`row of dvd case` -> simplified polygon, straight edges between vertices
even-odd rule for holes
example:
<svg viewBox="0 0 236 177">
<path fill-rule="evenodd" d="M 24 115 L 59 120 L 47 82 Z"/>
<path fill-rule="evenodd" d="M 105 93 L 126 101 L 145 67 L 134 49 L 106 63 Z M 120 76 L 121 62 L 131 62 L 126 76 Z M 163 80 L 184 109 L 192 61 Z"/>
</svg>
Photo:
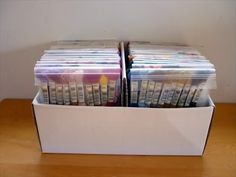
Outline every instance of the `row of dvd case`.
<svg viewBox="0 0 236 177">
<path fill-rule="evenodd" d="M 59 41 L 48 50 L 45 50 L 43 55 L 35 66 L 35 83 L 40 89 L 43 96 L 44 103 L 64 105 L 103 106 L 120 106 L 125 105 L 135 107 L 185 107 L 200 106 L 207 98 L 208 90 L 216 88 L 216 75 L 214 65 L 197 51 L 187 46 L 159 45 L 147 42 L 129 42 L 125 50 L 122 43 L 115 41 Z M 127 55 L 124 55 L 124 51 L 127 51 Z M 125 81 L 126 75 L 128 83 Z"/>
<path fill-rule="evenodd" d="M 116 106 L 120 105 L 120 97 L 121 61 L 119 47 L 119 42 L 113 41 L 59 41 L 48 50 L 45 50 L 43 55 L 36 64 L 34 69 L 35 77 L 35 83 L 40 89 L 42 93 L 44 102 L 45 103 L 64 105 L 98 106 Z"/>
<path fill-rule="evenodd" d="M 198 51 L 186 46 L 158 45 L 154 43 L 142 42 L 130 42 L 128 46 L 128 54 L 127 69 L 129 84 L 129 106 L 140 107 L 192 107 L 202 104 L 207 97 L 208 90 L 216 88 L 216 72 L 213 64 L 198 52 Z"/>
</svg>

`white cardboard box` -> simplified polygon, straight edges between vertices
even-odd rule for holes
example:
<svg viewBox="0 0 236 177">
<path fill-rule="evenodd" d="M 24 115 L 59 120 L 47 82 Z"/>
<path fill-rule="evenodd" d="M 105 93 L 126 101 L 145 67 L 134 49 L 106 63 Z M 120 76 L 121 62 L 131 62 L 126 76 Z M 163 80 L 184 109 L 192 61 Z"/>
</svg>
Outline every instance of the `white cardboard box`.
<svg viewBox="0 0 236 177">
<path fill-rule="evenodd" d="M 38 131 L 42 152 L 47 153 L 70 153 L 93 154 L 118 154 L 141 155 L 202 155 L 204 151 L 215 106 L 209 97 L 208 103 L 205 107 L 185 108 L 143 108 L 121 107 L 98 107 L 51 105 L 41 104 L 39 93 L 33 101 L 33 109 L 36 125 Z"/>
</svg>

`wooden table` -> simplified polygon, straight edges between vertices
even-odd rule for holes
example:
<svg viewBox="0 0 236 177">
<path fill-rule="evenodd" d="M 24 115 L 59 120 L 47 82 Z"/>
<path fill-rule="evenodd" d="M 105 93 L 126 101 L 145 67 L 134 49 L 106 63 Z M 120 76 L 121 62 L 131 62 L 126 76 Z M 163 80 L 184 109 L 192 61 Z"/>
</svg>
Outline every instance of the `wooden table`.
<svg viewBox="0 0 236 177">
<path fill-rule="evenodd" d="M 56 154 L 41 154 L 36 132 L 32 116 L 31 107 L 31 100 L 12 100 L 8 99 L 0 102 L 0 177 L 45 177 L 49 176 L 56 177 L 79 177 L 77 176 L 85 177 L 89 176 L 94 177 L 122 177 L 126 176 L 131 177 L 159 176 L 166 177 L 172 176 L 185 177 L 236 177 L 236 104 L 216 104 L 216 110 L 207 146 L 203 157 L 192 157 L 152 156 L 129 156 L 95 155 L 78 155 Z"/>
</svg>

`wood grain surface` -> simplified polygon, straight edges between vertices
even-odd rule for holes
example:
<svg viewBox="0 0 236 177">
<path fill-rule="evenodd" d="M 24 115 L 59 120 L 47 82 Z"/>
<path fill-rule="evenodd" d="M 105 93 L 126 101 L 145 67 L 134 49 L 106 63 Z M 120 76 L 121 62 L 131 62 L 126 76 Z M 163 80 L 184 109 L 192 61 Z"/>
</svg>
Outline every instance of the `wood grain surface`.
<svg viewBox="0 0 236 177">
<path fill-rule="evenodd" d="M 167 177 L 236 177 L 236 104 L 216 104 L 216 109 L 209 138 L 204 155 L 200 157 L 168 156 L 135 156 L 101 155 L 50 154 L 41 154 L 34 122 L 32 116 L 31 100 L 22 100 L 8 99 L 0 102 L 0 177 L 89 177 L 98 177 L 102 176 L 107 177 L 154 177 L 158 176 Z"/>
</svg>

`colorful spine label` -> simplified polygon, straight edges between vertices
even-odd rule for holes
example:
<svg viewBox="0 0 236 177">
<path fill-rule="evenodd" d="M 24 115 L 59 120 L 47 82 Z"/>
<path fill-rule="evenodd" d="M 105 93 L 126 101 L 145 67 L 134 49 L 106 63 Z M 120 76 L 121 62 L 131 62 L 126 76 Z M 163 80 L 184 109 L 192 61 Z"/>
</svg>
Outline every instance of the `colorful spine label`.
<svg viewBox="0 0 236 177">
<path fill-rule="evenodd" d="M 194 95 L 192 100 L 193 104 L 196 104 L 200 98 L 203 91 L 203 86 L 204 88 L 205 83 L 201 83 L 197 89 L 197 90 Z"/>
<path fill-rule="evenodd" d="M 169 104 L 168 105 L 170 104 L 174 94 L 176 87 L 177 83 L 176 82 L 173 82 L 169 85 L 171 85 L 171 87 L 168 93 L 167 100 L 166 99 L 165 104 Z"/>
<path fill-rule="evenodd" d="M 189 107 L 192 100 L 197 89 L 197 86 L 193 86 L 195 85 L 191 86 L 190 90 L 188 95 L 184 106 L 188 107 L 188 105 Z"/>
<path fill-rule="evenodd" d="M 47 83 L 41 83 L 41 89 L 43 97 L 43 103 L 48 104 L 49 104 L 49 98 L 48 87 Z"/>
<path fill-rule="evenodd" d="M 56 96 L 57 104 L 62 105 L 63 105 L 63 89 L 62 84 L 56 84 Z"/>
<path fill-rule="evenodd" d="M 168 83 L 164 83 L 161 95 L 160 96 L 158 103 L 159 106 L 163 106 L 168 97 L 169 92 L 171 89 L 171 83 L 167 82 Z"/>
<path fill-rule="evenodd" d="M 78 83 L 77 86 L 77 93 L 79 105 L 85 105 L 85 100 L 84 87 L 83 83 Z"/>
<path fill-rule="evenodd" d="M 161 92 L 162 88 L 162 83 L 160 82 L 156 82 L 155 85 L 153 94 L 152 98 L 151 105 L 155 105 L 153 106 L 157 105 Z"/>
<path fill-rule="evenodd" d="M 131 81 L 131 96 L 130 100 L 131 104 L 137 104 L 138 100 L 138 81 Z"/>
<path fill-rule="evenodd" d="M 108 98 L 107 95 L 107 84 L 101 84 L 101 101 L 102 105 L 106 105 L 107 103 Z"/>
<path fill-rule="evenodd" d="M 77 95 L 76 83 L 74 82 L 70 82 L 69 84 L 70 94 L 70 98 L 71 102 L 73 105 L 78 104 Z"/>
<path fill-rule="evenodd" d="M 57 103 L 56 100 L 56 84 L 53 82 L 49 82 L 49 92 L 50 104 L 56 104 Z"/>
<path fill-rule="evenodd" d="M 150 107 L 152 100 L 153 95 L 155 87 L 155 82 L 153 81 L 149 81 L 148 83 L 146 96 L 145 101 L 145 105 L 148 107 Z"/>
<path fill-rule="evenodd" d="M 146 94 L 148 84 L 148 80 L 142 80 L 141 83 L 139 97 L 138 102 L 139 106 L 144 106 Z"/>
<path fill-rule="evenodd" d="M 186 99 L 187 97 L 191 86 L 190 83 L 186 83 L 184 87 L 181 95 L 179 99 L 178 105 L 179 107 L 183 107 Z"/>
<path fill-rule="evenodd" d="M 93 93 L 92 85 L 90 84 L 86 84 L 85 86 L 86 100 L 86 104 L 89 106 L 94 106 Z"/>
<path fill-rule="evenodd" d="M 115 98 L 115 93 L 116 85 L 116 81 L 112 80 L 110 80 L 108 86 L 108 102 L 113 103 Z"/>
<path fill-rule="evenodd" d="M 100 86 L 97 82 L 97 84 L 92 84 L 93 90 L 94 105 L 101 105 L 100 89 Z"/>
<path fill-rule="evenodd" d="M 172 106 L 176 106 L 177 104 L 183 89 L 184 85 L 185 84 L 180 82 L 178 83 L 177 84 L 174 94 L 172 98 L 171 103 Z"/>
<path fill-rule="evenodd" d="M 63 84 L 63 97 L 64 105 L 70 105 L 70 100 L 69 85 L 67 84 Z"/>
</svg>

